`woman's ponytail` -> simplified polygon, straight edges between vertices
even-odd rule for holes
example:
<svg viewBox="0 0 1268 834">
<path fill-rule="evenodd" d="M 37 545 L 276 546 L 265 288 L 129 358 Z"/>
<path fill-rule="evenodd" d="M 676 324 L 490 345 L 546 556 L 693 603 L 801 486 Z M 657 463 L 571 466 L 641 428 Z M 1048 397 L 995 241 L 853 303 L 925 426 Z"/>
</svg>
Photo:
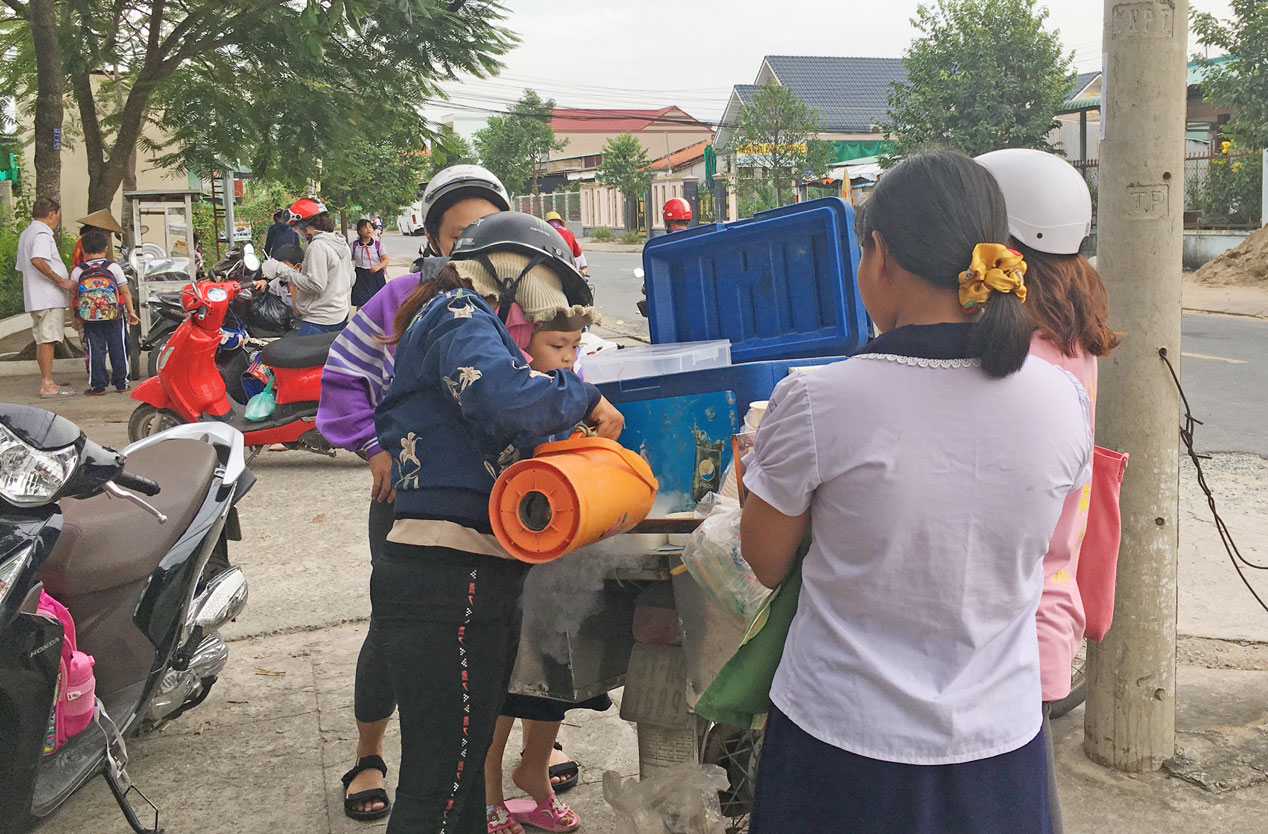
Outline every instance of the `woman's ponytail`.
<svg viewBox="0 0 1268 834">
<path fill-rule="evenodd" d="M 992 377 L 1001 378 L 1018 371 L 1022 366 L 1028 353 L 1034 326 L 1026 312 L 1020 299 L 1015 294 L 993 292 L 980 317 L 971 329 L 968 340 L 969 349 L 972 354 L 980 356 L 982 370 Z"/>
<path fill-rule="evenodd" d="M 438 274 L 429 280 L 421 281 L 418 288 L 400 305 L 393 319 L 393 333 L 391 337 L 380 340 L 385 344 L 394 345 L 399 343 L 418 312 L 431 300 L 442 293 L 461 288 L 474 290 L 471 282 L 460 275 L 451 263 L 444 266 Z"/>
</svg>

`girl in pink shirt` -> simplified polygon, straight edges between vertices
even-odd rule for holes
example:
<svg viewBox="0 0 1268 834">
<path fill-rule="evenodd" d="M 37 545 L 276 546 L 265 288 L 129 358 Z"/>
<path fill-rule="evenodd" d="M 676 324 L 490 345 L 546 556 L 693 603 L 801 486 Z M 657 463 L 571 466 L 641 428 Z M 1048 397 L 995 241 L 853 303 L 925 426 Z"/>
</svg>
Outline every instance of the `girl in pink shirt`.
<svg viewBox="0 0 1268 834">
<path fill-rule="evenodd" d="M 1079 252 L 1091 225 L 1092 207 L 1089 190 L 1081 174 L 1066 161 L 1050 153 L 1026 149 L 1006 149 L 985 154 L 976 160 L 994 175 L 1006 200 L 1012 246 L 1022 253 L 1028 266 L 1026 279 L 1029 295 L 1025 308 L 1036 328 L 1029 353 L 1070 372 L 1084 387 L 1089 399 L 1089 423 L 1094 433 L 1098 358 L 1108 354 L 1122 339 L 1107 326 L 1108 304 L 1105 287 L 1097 271 Z M 1084 636 L 1085 614 L 1075 578 L 1087 519 L 1091 489 L 1090 480 L 1066 500 L 1044 558 L 1044 586 L 1036 618 L 1039 643 L 1042 696 L 1045 707 L 1045 738 L 1051 758 L 1051 731 L 1046 719 L 1053 704 L 1071 696 L 1072 665 Z M 1055 833 L 1062 830 L 1054 783 L 1050 785 Z"/>
</svg>

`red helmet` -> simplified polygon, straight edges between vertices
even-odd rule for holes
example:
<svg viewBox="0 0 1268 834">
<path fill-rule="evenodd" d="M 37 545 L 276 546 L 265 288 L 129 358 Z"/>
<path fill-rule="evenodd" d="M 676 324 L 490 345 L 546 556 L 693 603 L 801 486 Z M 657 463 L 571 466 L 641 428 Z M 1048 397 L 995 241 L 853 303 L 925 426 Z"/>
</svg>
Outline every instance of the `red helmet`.
<svg viewBox="0 0 1268 834">
<path fill-rule="evenodd" d="M 319 198 L 301 198 L 293 203 L 290 207 L 290 224 L 294 224 L 309 220 L 318 215 L 327 212 L 327 208 Z"/>
<path fill-rule="evenodd" d="M 668 200 L 663 207 L 663 217 L 666 222 L 671 221 L 690 221 L 692 217 L 692 209 L 690 203 L 684 199 L 679 197 L 675 197 Z"/>
</svg>

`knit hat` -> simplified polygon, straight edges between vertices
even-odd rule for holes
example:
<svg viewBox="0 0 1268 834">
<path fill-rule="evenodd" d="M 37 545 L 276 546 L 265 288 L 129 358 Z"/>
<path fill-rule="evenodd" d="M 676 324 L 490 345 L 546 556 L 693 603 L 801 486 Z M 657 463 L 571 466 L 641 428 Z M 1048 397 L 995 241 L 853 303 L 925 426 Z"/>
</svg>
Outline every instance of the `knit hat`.
<svg viewBox="0 0 1268 834">
<path fill-rule="evenodd" d="M 559 278 L 549 266 L 540 263 L 527 273 L 519 283 L 515 298 L 527 319 L 536 325 L 551 324 L 553 329 L 579 329 L 598 322 L 599 318 L 593 307 L 569 304 Z M 514 281 L 531 261 L 529 256 L 515 252 L 492 252 L 487 255 L 488 262 L 497 271 L 497 277 L 491 275 L 479 259 L 455 260 L 450 262 L 462 277 L 470 280 L 476 292 L 486 299 L 494 299 L 495 306 L 501 293 L 501 281 Z M 558 326 L 562 316 L 576 327 L 563 328 Z"/>
</svg>

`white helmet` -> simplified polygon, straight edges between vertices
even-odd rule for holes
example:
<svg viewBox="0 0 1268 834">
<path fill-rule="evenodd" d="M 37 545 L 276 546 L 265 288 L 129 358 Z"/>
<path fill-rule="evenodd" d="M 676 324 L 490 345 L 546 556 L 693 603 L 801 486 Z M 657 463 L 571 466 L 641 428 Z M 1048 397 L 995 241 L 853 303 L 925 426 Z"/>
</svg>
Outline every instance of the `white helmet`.
<svg viewBox="0 0 1268 834">
<path fill-rule="evenodd" d="M 438 172 L 428 184 L 422 197 L 423 228 L 434 233 L 434 223 L 433 212 L 439 206 L 442 212 L 459 199 L 474 197 L 486 199 L 504 211 L 509 211 L 511 207 L 507 190 L 494 174 L 482 166 L 471 164 L 462 164 L 448 167 Z"/>
<path fill-rule="evenodd" d="M 1033 149 L 1003 149 L 976 157 L 976 161 L 989 170 L 995 178 L 1005 198 L 1011 235 L 1026 246 L 1044 253 L 1072 255 L 1078 253 L 1085 237 L 1091 232 L 1092 204 L 1089 189 L 1081 174 L 1065 160 L 1053 154 Z"/>
</svg>

